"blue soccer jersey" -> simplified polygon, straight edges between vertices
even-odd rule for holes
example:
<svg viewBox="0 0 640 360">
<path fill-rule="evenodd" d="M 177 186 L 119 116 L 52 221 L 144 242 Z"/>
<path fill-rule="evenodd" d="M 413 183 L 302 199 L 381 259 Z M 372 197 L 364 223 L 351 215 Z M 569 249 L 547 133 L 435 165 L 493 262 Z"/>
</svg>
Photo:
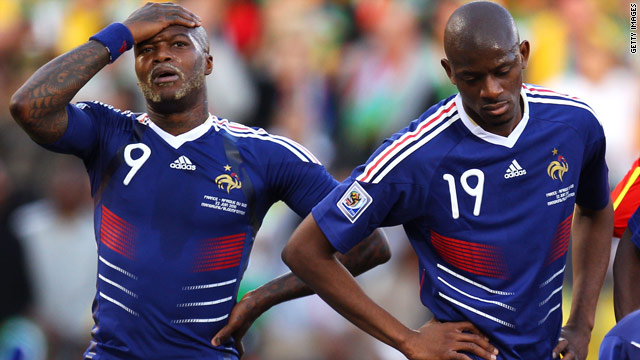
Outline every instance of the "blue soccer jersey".
<svg viewBox="0 0 640 360">
<path fill-rule="evenodd" d="M 224 326 L 235 303 L 239 285 L 249 257 L 256 231 L 269 207 L 278 200 L 283 200 L 301 216 L 305 216 L 337 183 L 305 148 L 288 139 L 210 116 L 203 124 L 179 136 L 168 134 L 150 121 L 147 115 L 119 111 L 100 102 L 67 105 L 69 120 L 66 132 L 60 140 L 46 147 L 55 151 L 75 154 L 83 159 L 89 173 L 95 206 L 95 232 L 99 256 L 97 290 L 93 308 L 95 324 L 92 334 L 93 340 L 84 357 L 94 359 L 234 359 L 238 356 L 232 342 L 216 348 L 209 343 L 216 332 Z"/>
<path fill-rule="evenodd" d="M 640 359 L 640 310 L 636 310 L 626 316 L 615 326 L 610 330 L 604 338 L 600 346 L 599 353 L 599 360 L 633 360 Z"/>
<path fill-rule="evenodd" d="M 459 94 L 437 104 L 383 144 L 365 164 L 355 169 L 351 176 L 313 209 L 314 218 L 335 248 L 342 252 L 347 251 L 377 227 L 402 224 L 419 258 L 419 275 L 421 300 L 440 321 L 472 321 L 500 350 L 499 359 L 550 359 L 561 328 L 561 295 L 574 203 L 593 209 L 601 209 L 608 203 L 609 193 L 605 160 L 605 140 L 602 128 L 591 109 L 580 100 L 536 86 L 524 85 L 521 93 L 524 109 L 522 119 L 507 138 L 484 131 L 465 114 Z"/>
</svg>

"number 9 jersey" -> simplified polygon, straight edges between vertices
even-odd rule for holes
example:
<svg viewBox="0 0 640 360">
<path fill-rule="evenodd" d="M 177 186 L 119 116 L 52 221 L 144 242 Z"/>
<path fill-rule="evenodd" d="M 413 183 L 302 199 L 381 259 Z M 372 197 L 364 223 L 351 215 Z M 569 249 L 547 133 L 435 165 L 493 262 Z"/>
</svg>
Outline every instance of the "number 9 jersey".
<svg viewBox="0 0 640 360">
<path fill-rule="evenodd" d="M 432 107 L 406 128 L 387 140 L 370 158 L 367 163 L 355 169 L 351 176 L 312 210 L 313 216 L 328 239 L 341 252 L 346 252 L 377 227 L 402 224 L 419 258 L 419 275 L 421 299 L 439 321 L 470 321 L 480 329 L 500 351 L 500 359 L 550 359 L 560 333 L 562 289 L 574 204 L 593 209 L 603 209 L 609 200 L 604 133 L 592 110 L 580 100 L 539 87 L 525 84 L 520 92 L 524 110 L 521 120 L 507 138 L 484 131 L 464 113 L 460 95 L 453 96 Z"/>
<path fill-rule="evenodd" d="M 233 341 L 216 348 L 209 341 L 224 326 L 235 303 L 238 290 L 257 231 L 267 210 L 275 201 L 284 200 L 298 215 L 305 216 L 337 183 L 308 150 L 288 139 L 211 116 L 194 129 L 177 136 L 166 133 L 143 114 L 119 111 L 108 105 L 92 102 L 66 106 L 70 124 L 62 138 L 46 147 L 55 151 L 75 154 L 83 159 L 90 177 L 95 207 L 94 219 L 99 259 L 97 289 L 93 310 L 95 322 L 92 344 L 84 356 L 91 359 L 238 359 Z"/>
</svg>

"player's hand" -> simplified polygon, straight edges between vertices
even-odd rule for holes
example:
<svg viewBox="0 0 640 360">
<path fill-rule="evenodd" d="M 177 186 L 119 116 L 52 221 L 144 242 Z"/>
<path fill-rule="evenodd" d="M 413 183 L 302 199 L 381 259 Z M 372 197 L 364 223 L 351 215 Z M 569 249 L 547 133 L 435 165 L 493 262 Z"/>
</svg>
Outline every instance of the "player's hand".
<svg viewBox="0 0 640 360">
<path fill-rule="evenodd" d="M 555 359 L 559 359 L 561 354 L 563 360 L 585 360 L 588 353 L 588 346 L 592 332 L 587 328 L 581 328 L 577 326 L 567 324 L 562 328 L 560 338 L 556 346 L 553 351 L 552 356 Z"/>
<path fill-rule="evenodd" d="M 428 322 L 415 332 L 411 339 L 407 341 L 402 352 L 408 359 L 415 360 L 471 360 L 471 358 L 463 353 L 469 353 L 477 355 L 486 360 L 495 360 L 498 353 L 497 349 L 489 343 L 488 338 L 481 333 L 474 325 L 469 322 L 439 322 L 435 319 Z"/>
<path fill-rule="evenodd" d="M 226 342 L 231 338 L 235 339 L 236 348 L 242 358 L 244 351 L 242 339 L 252 324 L 264 311 L 260 303 L 259 298 L 254 291 L 250 291 L 242 297 L 241 301 L 235 305 L 230 315 L 228 323 L 214 336 L 211 342 L 214 346 L 218 346 Z"/>
<path fill-rule="evenodd" d="M 131 31 L 135 45 L 154 36 L 167 27 L 173 25 L 181 25 L 187 27 L 196 27 L 201 25 L 201 21 L 199 17 L 188 10 L 179 5 L 168 3 L 148 3 L 132 13 L 123 23 Z"/>
</svg>

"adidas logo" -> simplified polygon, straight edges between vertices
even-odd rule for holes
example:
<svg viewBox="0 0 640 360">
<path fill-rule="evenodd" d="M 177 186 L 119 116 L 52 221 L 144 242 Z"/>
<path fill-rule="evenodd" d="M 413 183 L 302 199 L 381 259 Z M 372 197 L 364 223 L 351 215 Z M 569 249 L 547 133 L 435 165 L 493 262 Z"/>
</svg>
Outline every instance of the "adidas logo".
<svg viewBox="0 0 640 360">
<path fill-rule="evenodd" d="M 188 170 L 192 171 L 196 170 L 196 166 L 192 164 L 192 163 L 185 155 L 181 156 L 172 163 L 170 165 L 171 168 L 175 169 Z"/>
<path fill-rule="evenodd" d="M 509 167 L 504 175 L 504 178 L 507 179 L 516 177 L 521 176 L 526 174 L 526 170 L 522 168 L 518 162 L 514 159 L 511 163 Z"/>
</svg>

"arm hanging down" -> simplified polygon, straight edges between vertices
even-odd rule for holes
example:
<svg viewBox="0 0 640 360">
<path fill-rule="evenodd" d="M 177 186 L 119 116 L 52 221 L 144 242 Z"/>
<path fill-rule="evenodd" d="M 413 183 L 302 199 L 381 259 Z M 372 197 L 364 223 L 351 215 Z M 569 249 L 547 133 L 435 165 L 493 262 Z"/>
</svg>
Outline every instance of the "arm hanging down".
<svg viewBox="0 0 640 360">
<path fill-rule="evenodd" d="M 567 322 L 561 332 L 561 338 L 553 352 L 553 357 L 557 358 L 558 354 L 562 354 L 564 359 L 570 360 L 587 358 L 588 346 L 594 324 L 596 306 L 606 273 L 610 256 L 613 222 L 613 209 L 610 201 L 602 210 L 589 209 L 576 205 L 573 219 L 572 234 L 573 289 L 571 311 Z"/>
<path fill-rule="evenodd" d="M 632 235 L 631 228 L 627 228 L 621 238 L 617 248 L 613 268 L 614 290 L 614 305 L 616 321 L 619 321 L 628 314 L 640 308 L 640 286 L 638 286 L 638 280 L 640 277 L 640 249 L 631 241 Z"/>
</svg>

